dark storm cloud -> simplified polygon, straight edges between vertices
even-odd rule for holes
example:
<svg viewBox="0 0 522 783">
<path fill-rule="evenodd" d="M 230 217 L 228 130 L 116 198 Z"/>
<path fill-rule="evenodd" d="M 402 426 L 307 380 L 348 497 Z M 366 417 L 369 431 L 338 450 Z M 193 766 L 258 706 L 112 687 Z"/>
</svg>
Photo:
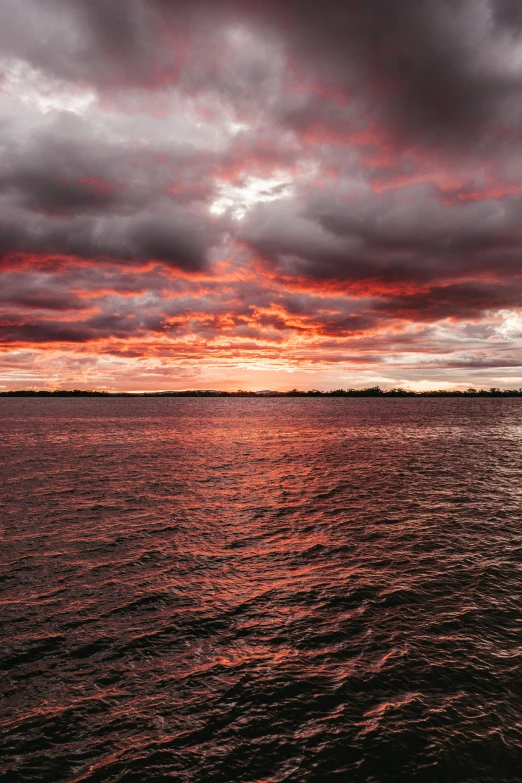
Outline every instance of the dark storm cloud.
<svg viewBox="0 0 522 783">
<path fill-rule="evenodd" d="M 389 285 L 405 283 L 423 284 L 469 276 L 507 278 L 519 275 L 522 249 L 522 232 L 520 228 L 522 196 L 508 196 L 499 201 L 492 199 L 445 207 L 440 201 L 433 186 L 422 185 L 378 195 L 366 188 L 357 199 L 346 200 L 337 192 L 307 195 L 298 200 L 258 206 L 245 221 L 239 236 L 264 260 L 281 274 L 318 281 L 333 280 L 352 282 L 372 281 Z"/>
<path fill-rule="evenodd" d="M 28 254 L 61 254 L 82 259 L 120 261 L 124 263 L 135 262 L 161 261 L 170 266 L 193 272 L 202 271 L 206 265 L 206 256 L 209 245 L 209 228 L 205 223 L 199 224 L 197 218 L 190 214 L 173 216 L 166 209 L 150 214 L 117 218 L 84 215 L 71 218 L 56 217 L 38 214 L 30 215 L 4 209 L 0 219 L 0 264 L 2 256 L 10 267 L 13 263 L 13 254 L 19 253 Z"/>
<path fill-rule="evenodd" d="M 380 0 L 318 3 L 313 0 L 296 1 L 279 5 L 288 20 L 289 38 L 299 62 L 312 62 L 325 80 L 347 90 L 370 91 L 380 108 L 382 118 L 393 123 L 397 131 L 416 138 L 434 141 L 443 139 L 448 144 L 468 143 L 490 124 L 496 110 L 501 110 L 504 101 L 519 98 L 522 85 L 522 74 L 515 75 L 500 61 L 507 42 L 501 39 L 500 21 L 509 19 L 496 4 L 446 0 Z M 520 34 L 520 20 L 512 17 L 508 27 L 511 35 Z M 491 56 L 491 46 L 497 46 L 500 62 Z M 315 113 L 310 121 L 318 121 Z"/>
<path fill-rule="evenodd" d="M 42 94 L 93 89 L 92 105 L 77 117 L 58 102 L 58 108 L 27 109 L 32 96 L 15 95 L 1 119 L 0 174 L 0 261 L 9 271 L 18 264 L 37 269 L 46 255 L 54 278 L 4 277 L 0 303 L 10 311 L 1 328 L 4 342 L 71 343 L 185 334 L 210 342 L 219 335 L 275 343 L 288 334 L 337 339 L 366 335 L 399 322 L 425 324 L 448 318 L 474 319 L 520 305 L 521 197 L 516 191 L 522 175 L 514 132 L 521 119 L 522 68 L 515 53 L 522 31 L 521 11 L 506 0 L 337 0 L 248 0 L 178 2 L 166 0 L 0 0 L 0 48 L 4 56 L 29 65 L 23 89 L 42 78 Z M 242 187 L 248 203 L 250 175 L 268 179 L 257 204 L 238 224 L 214 202 Z M 225 269 L 223 280 L 205 290 L 170 281 L 166 266 L 191 273 Z M 16 94 L 16 68 L 7 62 L 5 80 Z M 268 181 L 280 169 L 285 171 L 284 185 Z M 318 296 L 331 283 L 340 284 L 334 292 Z M 146 272 L 136 267 L 154 261 Z M 58 320 L 68 310 L 71 320 Z"/>
<path fill-rule="evenodd" d="M 60 117 L 44 131 L 35 129 L 29 140 L 17 138 L 17 123 L 11 120 L 5 123 L 4 142 L 0 151 L 0 253 L 4 259 L 13 253 L 62 254 L 87 259 L 102 258 L 124 262 L 145 262 L 153 259 L 189 271 L 202 270 L 207 265 L 210 248 L 220 239 L 216 221 L 212 221 L 198 191 L 191 184 L 193 177 L 200 186 L 205 177 L 195 163 L 190 147 L 176 146 L 166 151 L 126 149 L 99 139 L 89 139 L 89 125 L 78 118 Z M 166 189 L 174 183 L 178 186 L 177 199 Z M 162 153 L 162 166 L 158 167 L 155 158 Z M 182 198 L 186 186 L 190 196 Z"/>
<path fill-rule="evenodd" d="M 300 70 L 333 87 L 361 94 L 372 103 L 377 99 L 382 116 L 402 133 L 433 141 L 442 138 L 451 144 L 469 142 L 470 136 L 478 137 L 506 105 L 520 97 L 522 76 L 504 60 L 521 30 L 521 16 L 515 4 L 500 0 L 484 3 L 462 0 L 365 0 L 305 0 L 234 2 L 140 0 L 112 3 L 101 0 L 47 0 L 4 0 L 0 9 L 0 43 L 3 53 L 22 57 L 56 76 L 106 86 L 150 84 L 170 76 L 185 79 L 188 86 L 200 85 L 206 55 L 216 53 L 215 36 L 220 24 L 242 22 L 283 40 L 289 55 Z M 207 69 L 206 79 L 217 78 L 217 87 L 224 91 L 239 78 L 235 72 L 224 79 L 219 68 Z M 243 89 L 260 90 L 260 74 L 264 66 L 251 64 Z M 311 102 L 310 122 L 318 122 L 318 104 Z M 196 51 L 190 52 L 191 39 L 196 43 Z"/>
<path fill-rule="evenodd" d="M 0 305 L 4 307 L 8 306 L 36 310 L 51 310 L 55 311 L 82 310 L 88 306 L 87 302 L 76 293 L 69 291 L 62 281 L 40 275 L 29 275 L 21 273 L 10 273 L 0 276 Z"/>
<path fill-rule="evenodd" d="M 518 307 L 522 299 L 522 284 L 517 280 L 515 284 L 505 285 L 490 283 L 471 282 L 430 288 L 424 292 L 407 295 L 388 297 L 376 305 L 376 311 L 385 312 L 394 317 L 419 322 L 432 322 L 457 315 L 461 319 L 476 318 L 489 311 Z"/>
<path fill-rule="evenodd" d="M 70 324 L 57 321 L 45 321 L 39 320 L 21 323 L 4 318 L 0 326 L 0 344 L 21 343 L 33 343 L 40 344 L 52 342 L 67 343 L 83 343 L 92 339 L 92 333 L 81 324 Z"/>
<path fill-rule="evenodd" d="M 12 158 L 8 170 L 4 170 L 0 179 L 0 193 L 11 197 L 23 207 L 35 212 L 46 212 L 50 214 L 61 214 L 72 215 L 84 212 L 100 212 L 109 209 L 116 201 L 116 195 L 109 184 L 104 180 L 86 176 L 82 177 L 80 172 L 62 172 L 49 159 L 48 155 L 43 155 L 36 166 L 31 166 L 26 157 L 18 166 Z"/>
<path fill-rule="evenodd" d="M 136 313 L 99 313 L 85 320 L 79 320 L 73 323 L 47 318 L 41 318 L 31 319 L 13 316 L 6 316 L 0 325 L 0 342 L 8 343 L 12 342 L 65 343 L 83 343 L 106 338 L 126 339 L 130 336 L 141 336 L 162 332 L 164 328 L 162 316 L 152 313 L 140 311 Z"/>
<path fill-rule="evenodd" d="M 57 77 L 91 82 L 110 81 L 117 82 L 135 80 L 150 64 L 151 55 L 154 51 L 155 40 L 150 36 L 155 27 L 149 4 L 137 0 L 129 0 L 124 3 L 112 3 L 101 0 L 77 0 L 72 3 L 62 0 L 49 0 L 43 4 L 35 0 L 4 0 L 0 6 L 0 45 L 4 54 L 22 58 Z"/>
</svg>

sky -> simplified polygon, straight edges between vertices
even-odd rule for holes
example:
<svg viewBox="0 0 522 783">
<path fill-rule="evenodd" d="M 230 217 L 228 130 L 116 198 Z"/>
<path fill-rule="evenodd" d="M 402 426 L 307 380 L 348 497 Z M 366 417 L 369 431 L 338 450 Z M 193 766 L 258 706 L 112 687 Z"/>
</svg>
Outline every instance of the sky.
<svg viewBox="0 0 522 783">
<path fill-rule="evenodd" d="M 514 0 L 159 0 L 0 0 L 0 390 L 31 388 L 77 388 L 137 391 L 179 389 L 328 389 L 371 386 L 416 388 L 522 388 L 522 3 Z"/>
</svg>

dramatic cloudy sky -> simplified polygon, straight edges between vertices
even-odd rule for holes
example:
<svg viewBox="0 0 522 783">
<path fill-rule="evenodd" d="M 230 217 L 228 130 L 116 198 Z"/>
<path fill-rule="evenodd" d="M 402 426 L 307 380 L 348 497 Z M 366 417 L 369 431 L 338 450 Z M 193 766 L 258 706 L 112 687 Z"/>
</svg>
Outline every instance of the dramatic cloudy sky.
<svg viewBox="0 0 522 783">
<path fill-rule="evenodd" d="M 140 390 L 188 388 L 331 388 L 372 385 L 412 387 L 522 386 L 522 4 L 517 0 L 57 0 L 0 0 L 0 388 L 75 387 Z"/>
</svg>

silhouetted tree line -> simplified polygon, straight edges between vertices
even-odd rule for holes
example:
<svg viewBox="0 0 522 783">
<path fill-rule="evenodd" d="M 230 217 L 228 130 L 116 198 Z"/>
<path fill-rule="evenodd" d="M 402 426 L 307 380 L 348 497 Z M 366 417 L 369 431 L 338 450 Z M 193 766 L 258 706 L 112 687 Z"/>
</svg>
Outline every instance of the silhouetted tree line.
<svg viewBox="0 0 522 783">
<path fill-rule="evenodd" d="M 470 388 L 464 391 L 456 390 L 436 390 L 419 392 L 398 388 L 383 390 L 378 386 L 361 389 L 340 389 L 322 392 L 318 390 L 302 391 L 296 389 L 286 392 L 271 392 L 261 393 L 239 390 L 235 392 L 204 390 L 197 390 L 135 393 L 88 390 L 17 390 L 0 392 L 0 396 L 17 397 L 133 397 L 137 396 L 146 397 L 522 397 L 522 389 L 501 389 L 493 386 L 489 390 Z"/>
</svg>

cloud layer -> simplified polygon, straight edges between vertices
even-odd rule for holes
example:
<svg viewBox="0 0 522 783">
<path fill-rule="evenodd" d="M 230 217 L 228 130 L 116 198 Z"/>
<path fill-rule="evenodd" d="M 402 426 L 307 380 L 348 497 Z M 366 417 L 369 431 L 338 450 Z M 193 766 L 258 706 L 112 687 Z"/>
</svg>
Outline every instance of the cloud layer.
<svg viewBox="0 0 522 783">
<path fill-rule="evenodd" d="M 371 0 L 205 1 L 131 0 L 123 4 L 95 0 L 1 0 L 0 17 L 0 387 L 51 386 L 129 389 L 311 387 L 358 385 L 522 385 L 521 335 L 522 162 L 520 157 L 522 106 L 522 13 L 509 0 Z"/>
</svg>

